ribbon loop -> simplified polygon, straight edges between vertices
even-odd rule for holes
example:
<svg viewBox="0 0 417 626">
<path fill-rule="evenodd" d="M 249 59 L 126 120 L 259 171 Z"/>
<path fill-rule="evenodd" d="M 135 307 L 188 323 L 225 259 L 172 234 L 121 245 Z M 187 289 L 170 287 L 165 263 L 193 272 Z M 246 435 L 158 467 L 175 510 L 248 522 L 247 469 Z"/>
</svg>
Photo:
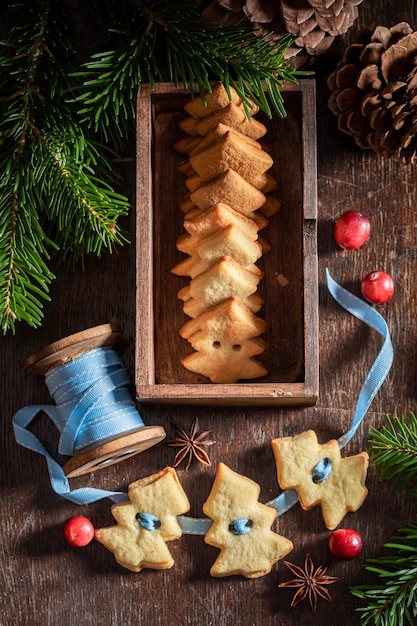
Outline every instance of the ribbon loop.
<svg viewBox="0 0 417 626">
<path fill-rule="evenodd" d="M 229 531 L 233 532 L 233 534 L 238 535 L 243 535 L 247 534 L 251 531 L 252 525 L 252 521 L 246 518 L 240 518 L 233 521 L 229 526 Z"/>
<path fill-rule="evenodd" d="M 336 283 L 326 268 L 327 287 L 334 299 L 346 310 L 373 329 L 384 338 L 383 344 L 371 368 L 366 377 L 359 394 L 351 427 L 348 432 L 341 436 L 338 440 L 340 449 L 344 447 L 352 438 L 368 410 L 371 403 L 390 370 L 393 360 L 393 348 L 388 327 L 384 319 L 377 310 Z"/>
<path fill-rule="evenodd" d="M 141 512 L 136 514 L 136 518 L 139 524 L 146 530 L 153 531 L 157 529 L 161 526 L 161 522 L 156 516 L 150 513 L 145 512 Z"/>
</svg>

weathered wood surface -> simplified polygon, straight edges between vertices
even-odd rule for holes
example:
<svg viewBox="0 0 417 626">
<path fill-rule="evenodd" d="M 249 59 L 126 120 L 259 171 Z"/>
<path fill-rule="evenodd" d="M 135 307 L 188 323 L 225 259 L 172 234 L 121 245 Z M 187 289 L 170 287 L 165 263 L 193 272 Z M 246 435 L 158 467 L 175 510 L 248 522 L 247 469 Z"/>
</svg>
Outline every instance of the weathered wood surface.
<svg viewBox="0 0 417 626">
<path fill-rule="evenodd" d="M 380 554 L 382 544 L 398 527 L 416 519 L 416 505 L 397 493 L 391 484 L 378 484 L 371 467 L 367 482 L 370 494 L 359 512 L 347 515 L 342 525 L 356 528 L 364 537 L 363 556 L 351 562 L 331 562 L 330 573 L 342 579 L 330 588 L 334 603 L 320 602 L 315 615 L 306 604 L 290 609 L 291 592 L 276 587 L 291 576 L 281 562 L 267 576 L 251 581 L 240 578 L 212 579 L 208 569 L 219 551 L 206 545 L 201 537 L 185 536 L 169 545 L 176 563 L 171 571 L 131 573 L 117 565 L 112 555 L 95 541 L 82 551 L 69 548 L 60 537 L 65 518 L 80 513 L 88 515 L 97 527 L 112 524 L 109 500 L 80 508 L 55 495 L 49 484 L 43 458 L 16 445 L 10 423 L 14 412 L 25 405 L 51 402 L 42 378 L 28 376 L 22 368 L 25 358 L 45 345 L 82 329 L 108 322 L 120 322 L 124 333 L 118 349 L 125 365 L 134 373 L 135 315 L 135 247 L 129 245 L 113 256 L 87 260 L 85 272 L 58 269 L 58 278 L 52 288 L 52 303 L 46 307 L 44 324 L 37 332 L 20 326 L 15 337 L 1 337 L 1 443 L 0 468 L 2 501 L 1 530 L 2 539 L 0 625 L 54 626 L 58 623 L 107 626 L 191 624 L 201 626 L 328 624 L 350 626 L 357 623 L 348 587 L 361 579 L 364 559 Z M 415 410 L 417 357 L 416 234 L 417 179 L 414 167 L 406 167 L 357 149 L 349 138 L 337 132 L 336 122 L 327 108 L 325 79 L 334 65 L 334 59 L 325 59 L 317 67 L 320 328 L 320 396 L 316 407 L 287 409 L 268 407 L 258 408 L 163 406 L 146 406 L 141 412 L 146 425 L 163 424 L 170 439 L 173 435 L 172 421 L 188 427 L 196 414 L 203 429 L 211 428 L 218 443 L 212 449 L 210 469 L 194 464 L 189 471 L 179 470 L 180 479 L 192 504 L 191 515 L 201 517 L 201 507 L 210 490 L 218 462 L 223 461 L 234 470 L 257 481 L 261 487 L 261 501 L 266 502 L 279 493 L 270 442 L 275 437 L 314 428 L 321 442 L 340 435 L 350 426 L 359 389 L 381 345 L 380 338 L 340 308 L 325 291 L 324 272 L 327 266 L 335 279 L 358 294 L 360 277 L 381 265 L 397 280 L 395 298 L 381 310 L 391 330 L 396 358 L 390 374 L 372 404 L 365 421 L 344 453 L 350 455 L 366 448 L 370 426 L 383 426 L 386 414 L 403 415 Z M 306 513 L 297 506 L 280 518 L 276 529 L 295 543 L 289 560 L 301 564 L 309 551 L 317 565 L 327 560 L 327 537 L 318 508 Z M 91 485 L 122 490 L 131 482 L 172 463 L 174 450 L 162 445 L 91 476 Z M 374 233 L 365 247 L 351 254 L 335 248 L 332 233 L 334 217 L 349 207 L 363 210 L 371 218 Z M 349 40 L 358 28 L 407 20 L 417 29 L 417 4 L 406 0 L 364 1 L 360 6 L 360 18 L 348 35 Z M 56 450 L 56 434 L 47 420 L 41 420 L 36 429 L 46 446 Z M 126 192 L 134 198 L 133 167 L 127 174 Z M 133 214 L 125 224 L 133 233 L 135 221 Z M 71 482 L 73 488 L 86 483 L 81 477 Z"/>
</svg>

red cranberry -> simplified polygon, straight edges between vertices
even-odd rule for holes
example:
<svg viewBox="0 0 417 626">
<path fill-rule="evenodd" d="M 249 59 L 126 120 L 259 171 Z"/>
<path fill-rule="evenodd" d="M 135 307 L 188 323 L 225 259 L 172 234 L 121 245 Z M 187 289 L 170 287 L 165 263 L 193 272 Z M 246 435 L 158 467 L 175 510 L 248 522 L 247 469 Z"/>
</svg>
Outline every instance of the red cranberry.
<svg viewBox="0 0 417 626">
<path fill-rule="evenodd" d="M 332 532 L 328 540 L 328 549 L 332 556 L 339 559 L 348 560 L 353 559 L 361 553 L 363 545 L 361 535 L 355 530 L 345 528 L 343 529 L 338 529 Z"/>
<path fill-rule="evenodd" d="M 339 246 L 347 250 L 357 249 L 365 243 L 370 234 L 370 220 L 359 212 L 352 210 L 348 210 L 339 217 L 336 222 L 334 228 L 334 238 Z"/>
<path fill-rule="evenodd" d="M 371 272 L 361 281 L 361 293 L 366 300 L 372 304 L 383 304 L 389 301 L 392 297 L 394 293 L 394 282 L 391 276 L 385 272 L 380 270 Z"/>
<path fill-rule="evenodd" d="M 84 547 L 90 543 L 94 536 L 94 527 L 91 521 L 87 518 L 81 515 L 77 515 L 68 519 L 65 523 L 63 529 L 63 534 L 66 541 L 71 545 L 77 547 Z"/>
</svg>

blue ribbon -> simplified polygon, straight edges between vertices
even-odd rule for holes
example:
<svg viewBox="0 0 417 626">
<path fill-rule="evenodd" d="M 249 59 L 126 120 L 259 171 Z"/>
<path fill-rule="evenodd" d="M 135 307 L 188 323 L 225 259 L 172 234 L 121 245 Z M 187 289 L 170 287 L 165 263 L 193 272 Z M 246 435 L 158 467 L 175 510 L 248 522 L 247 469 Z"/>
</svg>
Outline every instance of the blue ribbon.
<svg viewBox="0 0 417 626">
<path fill-rule="evenodd" d="M 350 429 L 338 439 L 339 447 L 343 448 L 352 438 L 363 419 L 371 403 L 386 377 L 391 367 L 393 360 L 393 349 L 388 327 L 384 319 L 377 310 L 336 283 L 326 268 L 326 279 L 328 290 L 333 297 L 343 308 L 369 326 L 384 338 L 383 344 L 364 382 L 359 394 L 355 412 Z M 288 489 L 266 504 L 276 510 L 279 517 L 298 503 L 298 493 L 294 490 Z M 179 515 L 179 521 L 184 533 L 195 534 L 206 534 L 211 525 L 211 520 L 195 519 Z"/>
<path fill-rule="evenodd" d="M 68 479 L 61 467 L 36 437 L 28 428 L 34 419 L 40 412 L 44 412 L 52 421 L 60 433 L 58 450 L 60 454 L 71 456 L 78 450 L 137 430 L 145 425 L 126 386 L 130 381 L 127 371 L 121 364 L 118 356 L 111 347 L 101 347 L 87 352 L 72 361 L 59 366 L 46 373 L 45 382 L 56 405 L 38 405 L 25 407 L 15 413 L 12 422 L 17 443 L 46 457 L 51 485 L 56 493 L 77 504 L 87 504 L 108 497 L 115 501 L 126 499 L 126 493 L 88 488 L 82 488 L 71 491 Z"/>
<path fill-rule="evenodd" d="M 46 383 L 58 406 L 32 406 L 23 408 L 14 415 L 13 424 L 16 441 L 21 445 L 46 457 L 52 487 L 56 493 L 77 504 L 86 504 L 108 497 L 116 502 L 127 499 L 127 493 L 85 488 L 77 489 L 71 492 L 69 483 L 61 467 L 33 434 L 27 428 L 38 413 L 42 411 L 54 422 L 61 434 L 59 451 L 68 454 L 92 441 L 102 440 L 111 434 L 129 431 L 133 426 L 144 425 L 132 399 L 122 387 L 129 382 L 123 367 L 111 348 L 99 348 L 96 356 L 94 350 L 65 365 L 56 368 L 46 375 Z M 342 449 L 353 437 L 377 392 L 386 378 L 393 361 L 393 349 L 387 324 L 377 310 L 336 283 L 326 268 L 327 287 L 334 299 L 346 310 L 372 328 L 384 338 L 383 345 L 366 378 L 359 394 L 351 428 L 337 440 Z M 184 534 L 205 535 L 213 524 L 210 518 L 194 518 L 180 514 L 178 521 Z M 266 504 L 276 510 L 279 517 L 299 502 L 296 490 L 287 490 Z"/>
<path fill-rule="evenodd" d="M 238 536 L 247 534 L 251 531 L 252 525 L 251 520 L 244 518 L 240 518 L 233 520 L 229 527 L 229 531 Z"/>
<path fill-rule="evenodd" d="M 141 526 L 145 529 L 151 531 L 158 529 L 161 525 L 160 520 L 154 515 L 150 513 L 145 512 L 137 513 L 136 518 Z"/>
<path fill-rule="evenodd" d="M 351 427 L 348 432 L 343 435 L 338 439 L 339 447 L 343 448 L 351 440 L 365 415 L 376 394 L 380 388 L 389 372 L 393 361 L 393 348 L 388 327 L 384 319 L 377 310 L 336 283 L 326 268 L 327 287 L 334 299 L 346 310 L 366 324 L 384 338 L 383 344 L 364 382 L 359 395 Z"/>
<path fill-rule="evenodd" d="M 338 439 L 339 448 L 343 448 L 352 438 L 364 418 L 371 403 L 386 377 L 391 367 L 393 360 L 393 348 L 388 327 L 384 319 L 376 309 L 335 282 L 326 268 L 326 279 L 328 290 L 333 297 L 343 308 L 373 329 L 384 338 L 383 344 L 370 370 L 367 375 L 359 394 L 354 415 L 350 429 Z M 277 510 L 277 515 L 282 515 L 298 502 L 298 496 L 296 490 L 287 490 L 266 504 Z"/>
</svg>

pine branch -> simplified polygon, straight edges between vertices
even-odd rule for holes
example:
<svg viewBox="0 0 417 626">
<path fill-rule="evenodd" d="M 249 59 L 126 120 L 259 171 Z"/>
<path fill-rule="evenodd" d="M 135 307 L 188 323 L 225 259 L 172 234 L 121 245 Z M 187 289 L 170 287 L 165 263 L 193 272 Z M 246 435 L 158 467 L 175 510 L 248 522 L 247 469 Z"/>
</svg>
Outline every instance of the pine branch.
<svg viewBox="0 0 417 626">
<path fill-rule="evenodd" d="M 376 576 L 379 583 L 373 584 L 361 584 L 350 588 L 351 594 L 363 602 L 363 606 L 355 609 L 360 615 L 362 626 L 398 626 L 413 625 L 417 616 L 417 524 L 411 524 L 398 530 L 396 534 L 383 546 L 396 552 L 367 560 L 364 567 L 367 572 Z M 417 474 L 417 419 L 414 414 L 410 413 L 409 425 L 405 422 L 404 417 L 397 417 L 393 420 L 387 415 L 387 425 L 380 430 L 371 429 L 369 443 L 370 461 L 374 465 L 376 473 L 381 481 L 392 480 L 399 491 L 405 490 L 410 497 L 417 498 L 416 478 Z"/>
<path fill-rule="evenodd" d="M 360 615 L 361 625 L 384 626 L 397 626 L 414 625 L 417 614 L 417 524 L 411 524 L 398 530 L 396 535 L 392 537 L 383 547 L 396 551 L 391 555 L 386 555 L 373 559 L 368 559 L 365 564 L 365 570 L 376 576 L 380 583 L 375 585 L 367 584 L 358 585 L 350 588 L 351 594 L 364 602 L 364 606 L 355 609 Z"/>
<path fill-rule="evenodd" d="M 393 420 L 387 415 L 387 425 L 380 430 L 371 429 L 369 442 L 370 450 L 370 460 L 373 464 L 377 475 L 381 481 L 392 480 L 396 486 L 397 491 L 406 491 L 408 496 L 417 499 L 417 419 L 414 414 L 410 412 L 409 425 L 405 422 L 404 417 L 397 417 Z"/>
<path fill-rule="evenodd" d="M 16 321 L 23 320 L 35 327 L 41 323 L 43 301 L 48 300 L 49 285 L 55 276 L 48 267 L 51 253 L 59 250 L 62 259 L 70 255 L 75 259 L 89 252 L 99 254 L 104 247 L 111 251 L 114 245 L 122 242 L 124 237 L 116 223 L 117 217 L 126 214 L 129 208 L 128 200 L 112 189 L 115 179 L 112 166 L 103 149 L 85 135 L 77 120 L 76 110 L 68 103 L 71 92 L 69 52 L 72 46 L 68 25 L 72 20 L 65 3 L 54 0 L 23 1 L 13 3 L 7 16 L 10 29 L 8 41 L 0 43 L 0 167 L 2 174 L 0 181 L 0 315 L 2 330 L 15 332 Z"/>
<path fill-rule="evenodd" d="M 103 141 L 120 148 L 122 138 L 127 138 L 134 130 L 136 98 L 142 84 L 168 80 L 193 90 L 195 83 L 203 98 L 212 81 L 221 80 L 227 88 L 233 85 L 247 108 L 252 99 L 270 116 L 273 110 L 285 115 L 280 87 L 284 81 L 296 82 L 297 77 L 306 73 L 294 70 L 282 57 L 293 39 L 287 36 L 272 44 L 254 35 L 252 29 L 222 29 L 202 24 L 195 0 L 126 0 L 122 4 L 111 0 L 88 0 L 84 7 L 96 19 L 104 34 L 107 45 L 105 51 L 92 56 L 79 72 L 70 63 L 74 37 L 70 29 L 72 4 L 64 0 L 15 0 L 6 13 L 8 35 L 6 42 L 0 42 L 0 215 L 0 321 L 3 331 L 14 330 L 16 321 L 23 320 L 36 327 L 42 319 L 42 303 L 49 298 L 49 286 L 54 277 L 49 265 L 51 256 L 58 252 L 61 260 L 76 259 L 89 253 L 100 254 L 127 240 L 117 223 L 118 218 L 130 209 L 127 199 L 116 192 L 112 155 L 93 139 L 99 133 Z"/>
<path fill-rule="evenodd" d="M 117 224 L 117 219 L 129 211 L 129 202 L 115 191 L 104 179 L 112 179 L 111 163 L 105 157 L 104 152 L 84 136 L 71 117 L 48 125 L 47 131 L 34 143 L 32 150 L 37 166 L 34 171 L 34 177 L 38 181 L 37 190 L 44 199 L 49 198 L 49 203 L 45 207 L 45 213 L 52 227 L 53 237 L 60 251 L 60 260 L 66 260 L 69 256 L 74 263 L 80 257 L 90 253 L 100 256 L 103 248 L 112 252 L 115 246 L 127 240 Z M 97 172 L 105 172 L 103 178 L 97 176 Z"/>
<path fill-rule="evenodd" d="M 194 0 L 130 0 L 131 11 L 119 16 L 117 30 L 112 31 L 113 38 L 108 43 L 109 49 L 93 55 L 81 71 L 74 75 L 84 83 L 84 89 L 77 99 L 81 107 L 82 122 L 101 134 L 105 140 L 116 142 L 132 130 L 134 125 L 136 96 L 144 82 L 152 86 L 159 81 L 166 80 L 191 90 L 193 96 L 195 83 L 202 95 L 211 90 L 210 81 L 220 80 L 228 87 L 233 85 L 247 107 L 249 98 L 253 100 L 270 116 L 274 109 L 281 117 L 286 115 L 281 92 L 282 83 L 286 81 L 295 83 L 298 77 L 307 73 L 292 68 L 284 59 L 284 53 L 294 40 L 290 35 L 286 35 L 276 42 L 272 43 L 255 35 L 252 29 L 236 28 L 223 29 L 203 24 Z M 262 80 L 266 83 L 267 92 L 265 96 Z"/>
</svg>

